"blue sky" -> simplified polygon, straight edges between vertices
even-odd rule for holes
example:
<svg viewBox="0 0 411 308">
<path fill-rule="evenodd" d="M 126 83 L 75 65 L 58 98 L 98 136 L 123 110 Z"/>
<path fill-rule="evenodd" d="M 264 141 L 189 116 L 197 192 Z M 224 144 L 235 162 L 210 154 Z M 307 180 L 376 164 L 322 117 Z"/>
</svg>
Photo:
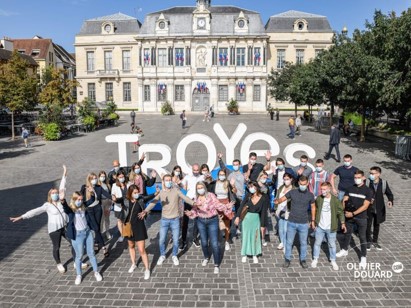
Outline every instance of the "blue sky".
<svg viewBox="0 0 411 308">
<path fill-rule="evenodd" d="M 0 37 L 6 36 L 14 38 L 30 38 L 35 35 L 39 35 L 45 38 L 51 38 L 70 52 L 74 52 L 74 37 L 81 27 L 84 20 L 119 12 L 136 17 L 143 23 L 145 14 L 173 6 L 188 6 L 195 5 L 195 0 L 176 0 L 172 1 L 160 0 L 145 1 L 139 0 L 40 0 L 34 1 L 0 0 Z M 345 24 L 351 33 L 354 28 L 363 29 L 365 20 L 371 20 L 375 9 L 379 9 L 386 13 L 393 11 L 399 13 L 411 6 L 411 0 L 281 0 L 261 0 L 257 1 L 243 0 L 212 0 L 212 5 L 233 5 L 253 10 L 260 12 L 264 23 L 268 20 L 269 16 L 289 10 L 297 10 L 327 16 L 333 29 L 340 31 Z"/>
</svg>

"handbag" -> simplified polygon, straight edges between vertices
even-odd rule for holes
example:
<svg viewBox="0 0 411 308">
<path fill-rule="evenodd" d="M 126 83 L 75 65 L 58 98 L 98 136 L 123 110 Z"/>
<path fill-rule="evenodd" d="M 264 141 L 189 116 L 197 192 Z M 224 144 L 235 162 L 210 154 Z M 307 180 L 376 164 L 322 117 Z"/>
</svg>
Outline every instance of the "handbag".
<svg viewBox="0 0 411 308">
<path fill-rule="evenodd" d="M 240 216 L 240 220 L 244 220 L 245 217 L 248 212 L 249 206 L 245 205 L 247 206 L 244 206 L 241 212 L 239 218 Z"/>
<path fill-rule="evenodd" d="M 64 224 L 63 229 L 64 227 L 64 232 L 67 233 L 67 229 L 68 223 L 62 214 L 62 213 L 57 206 L 53 204 L 56 208 L 60 214 L 63 220 Z"/>
<path fill-rule="evenodd" d="M 127 237 L 129 238 L 133 236 L 133 233 L 131 225 L 131 215 L 132 215 L 135 204 L 136 203 L 134 203 L 130 213 L 129 214 L 129 219 L 127 223 L 127 221 L 123 223 L 122 231 L 121 235 L 123 236 L 121 237 Z"/>
</svg>

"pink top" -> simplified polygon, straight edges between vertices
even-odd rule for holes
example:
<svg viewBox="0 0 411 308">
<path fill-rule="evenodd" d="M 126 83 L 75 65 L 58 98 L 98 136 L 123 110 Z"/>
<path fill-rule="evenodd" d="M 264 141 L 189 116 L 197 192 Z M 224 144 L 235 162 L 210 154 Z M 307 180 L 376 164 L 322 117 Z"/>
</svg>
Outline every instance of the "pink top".
<svg viewBox="0 0 411 308">
<path fill-rule="evenodd" d="M 137 175 L 134 179 L 134 184 L 138 187 L 140 194 L 142 194 L 144 190 L 143 183 L 143 177 L 141 175 Z"/>
<path fill-rule="evenodd" d="M 206 196 L 206 200 L 202 202 L 197 198 L 195 201 L 198 207 L 193 207 L 189 216 L 191 218 L 199 217 L 204 218 L 210 218 L 217 215 L 217 211 L 224 212 L 225 217 L 232 213 L 232 204 L 226 204 L 220 203 L 215 194 L 209 192 Z"/>
</svg>

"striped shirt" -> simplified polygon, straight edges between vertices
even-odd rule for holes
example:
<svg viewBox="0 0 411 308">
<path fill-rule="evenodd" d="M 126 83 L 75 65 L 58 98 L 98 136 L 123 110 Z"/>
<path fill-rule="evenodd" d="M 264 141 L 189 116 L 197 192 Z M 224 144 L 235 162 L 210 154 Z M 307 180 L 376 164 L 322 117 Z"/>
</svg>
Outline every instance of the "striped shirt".
<svg viewBox="0 0 411 308">
<path fill-rule="evenodd" d="M 315 171 L 311 173 L 309 183 L 309 191 L 313 193 L 315 197 L 319 196 L 321 194 L 321 190 L 320 188 L 322 183 L 331 181 L 330 180 L 330 175 L 327 171 L 323 170 L 321 172 L 317 172 Z"/>
</svg>

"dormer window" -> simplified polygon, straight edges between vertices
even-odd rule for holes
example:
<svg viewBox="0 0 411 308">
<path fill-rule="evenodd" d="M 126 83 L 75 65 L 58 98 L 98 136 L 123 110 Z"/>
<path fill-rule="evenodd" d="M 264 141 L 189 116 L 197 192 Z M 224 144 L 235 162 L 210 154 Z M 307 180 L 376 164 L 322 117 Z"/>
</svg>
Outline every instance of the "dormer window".
<svg viewBox="0 0 411 308">
<path fill-rule="evenodd" d="M 156 21 L 156 32 L 159 34 L 163 35 L 168 33 L 169 29 L 169 20 L 165 18 L 164 14 L 162 12 Z"/>
<path fill-rule="evenodd" d="M 248 19 L 245 15 L 243 11 L 241 11 L 237 18 L 234 21 L 234 27 L 235 32 L 240 33 L 247 33 L 248 31 Z"/>
<path fill-rule="evenodd" d="M 113 34 L 114 32 L 114 27 L 112 23 L 108 22 L 102 24 L 102 33 L 105 34 Z"/>
<path fill-rule="evenodd" d="M 294 22 L 294 31 L 306 31 L 308 30 L 308 26 L 307 21 L 303 19 L 299 19 Z"/>
<path fill-rule="evenodd" d="M 166 28 L 165 27 L 165 22 L 163 21 L 162 20 L 159 24 L 159 28 L 162 29 Z"/>
</svg>

